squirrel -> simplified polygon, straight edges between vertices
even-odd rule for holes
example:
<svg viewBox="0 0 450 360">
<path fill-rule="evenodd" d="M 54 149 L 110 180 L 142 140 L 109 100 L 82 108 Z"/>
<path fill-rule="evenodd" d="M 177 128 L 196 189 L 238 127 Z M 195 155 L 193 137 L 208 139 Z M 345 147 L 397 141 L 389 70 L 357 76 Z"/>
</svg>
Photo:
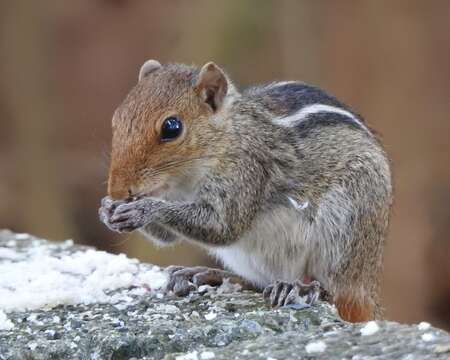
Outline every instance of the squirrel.
<svg viewBox="0 0 450 360">
<path fill-rule="evenodd" d="M 111 229 L 118 232 L 140 231 L 153 241 L 163 245 L 185 240 L 202 246 L 220 261 L 228 271 L 203 267 L 169 267 L 170 278 L 168 288 L 182 296 L 202 284 L 219 285 L 225 277 L 263 291 L 264 297 L 275 307 L 294 303 L 301 296 L 307 295 L 307 303 L 312 304 L 322 292 L 335 305 L 343 320 L 359 322 L 383 316 L 379 297 L 384 245 L 393 197 L 389 160 L 378 137 L 357 113 L 321 89 L 298 81 L 274 82 L 240 91 L 221 68 L 211 61 L 200 68 L 181 64 L 162 64 L 150 59 L 140 69 L 138 82 L 115 112 L 112 121 L 113 137 L 107 196 L 103 199 L 99 212 L 101 220 Z"/>
</svg>

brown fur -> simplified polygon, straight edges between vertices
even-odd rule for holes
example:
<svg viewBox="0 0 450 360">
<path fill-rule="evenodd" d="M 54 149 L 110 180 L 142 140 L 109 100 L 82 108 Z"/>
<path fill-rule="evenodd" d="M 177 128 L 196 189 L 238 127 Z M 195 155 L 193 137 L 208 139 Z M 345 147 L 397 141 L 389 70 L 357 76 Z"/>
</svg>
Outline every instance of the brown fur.
<svg viewBox="0 0 450 360">
<path fill-rule="evenodd" d="M 342 319 L 351 322 L 364 322 L 376 318 L 375 313 L 375 309 L 373 305 L 368 303 L 364 299 L 360 300 L 350 297 L 339 297 L 335 302 L 338 312 Z"/>
<path fill-rule="evenodd" d="M 163 184 L 170 178 L 182 177 L 183 172 L 189 165 L 188 159 L 203 159 L 207 162 L 208 148 L 201 145 L 214 139 L 214 132 L 210 127 L 208 120 L 211 111 L 198 96 L 198 91 L 192 86 L 195 73 L 191 67 L 177 67 L 177 78 L 173 77 L 173 68 L 167 67 L 147 75 L 142 81 L 137 84 L 113 115 L 113 144 L 110 169 L 108 192 L 113 199 L 121 199 L 137 195 L 149 193 Z M 185 122 L 185 130 L 182 136 L 174 141 L 165 143 L 159 141 L 161 123 L 165 118 L 175 115 L 179 117 Z M 168 166 L 164 173 L 159 172 L 154 176 L 149 176 L 152 170 L 156 170 Z M 176 162 L 180 166 L 169 166 Z"/>
<path fill-rule="evenodd" d="M 297 127 L 282 126 L 273 122 L 273 118 L 288 116 L 311 104 L 322 103 L 350 111 L 347 107 L 319 89 L 305 85 L 279 86 L 285 90 L 273 90 L 277 85 L 257 87 L 240 94 L 216 65 L 209 63 L 201 69 L 180 65 L 166 65 L 142 72 L 140 80 L 114 114 L 112 155 L 108 191 L 112 199 L 123 200 L 134 196 L 142 199 L 118 206 L 119 215 L 104 213 L 105 223 L 117 232 L 139 229 L 153 239 L 168 243 L 180 238 L 203 245 L 212 251 L 240 276 L 261 288 L 276 280 L 290 281 L 307 276 L 317 279 L 333 298 L 342 317 L 350 321 L 363 321 L 381 316 L 379 296 L 384 244 L 392 200 L 391 176 L 388 159 L 379 141 L 369 130 L 336 113 L 316 113 Z M 169 142 L 159 141 L 161 123 L 169 116 L 177 116 L 184 121 L 184 133 L 178 138 Z M 300 211 L 294 209 L 288 198 L 309 204 Z"/>
</svg>

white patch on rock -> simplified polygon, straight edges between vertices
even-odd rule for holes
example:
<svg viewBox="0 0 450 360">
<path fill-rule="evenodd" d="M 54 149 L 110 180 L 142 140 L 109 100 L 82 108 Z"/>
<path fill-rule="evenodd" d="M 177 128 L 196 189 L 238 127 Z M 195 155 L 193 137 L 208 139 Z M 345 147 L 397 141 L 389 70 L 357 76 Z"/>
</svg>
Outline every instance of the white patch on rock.
<svg viewBox="0 0 450 360">
<path fill-rule="evenodd" d="M 175 359 L 178 360 L 198 360 L 198 352 L 196 351 L 192 351 L 194 352 L 187 353 L 183 355 L 178 356 L 177 355 Z"/>
<path fill-rule="evenodd" d="M 48 329 L 47 331 L 46 329 L 44 333 L 50 336 L 50 337 L 54 337 L 56 333 L 56 331 L 52 329 Z"/>
<path fill-rule="evenodd" d="M 23 259 L 23 255 L 22 255 L 13 249 L 4 247 L 0 247 L 0 259 L 5 260 L 18 260 Z"/>
<path fill-rule="evenodd" d="M 129 302 L 131 298 L 125 292 L 108 296 L 109 291 L 134 287 L 156 290 L 163 288 L 167 281 L 167 275 L 158 267 L 150 267 L 139 263 L 137 259 L 131 259 L 122 254 L 116 255 L 90 249 L 85 251 L 77 251 L 71 254 L 55 255 L 54 249 L 37 242 L 24 252 L 17 252 L 15 256 L 9 248 L 0 248 L 0 253 L 12 261 L 0 262 L 0 309 L 6 312 L 17 311 L 24 311 L 43 308 L 51 308 L 58 305 L 77 304 Z M 70 246 L 71 242 L 63 242 L 61 247 Z"/>
<path fill-rule="evenodd" d="M 15 235 L 15 238 L 18 240 L 25 240 L 30 238 L 30 235 L 26 233 L 19 233 Z"/>
<path fill-rule="evenodd" d="M 205 284 L 207 285 L 202 285 L 198 287 L 197 291 L 202 294 L 206 293 L 210 291 L 213 291 L 215 288 L 212 286 Z"/>
<path fill-rule="evenodd" d="M 374 321 L 369 321 L 360 331 L 362 336 L 369 336 L 374 334 L 379 331 L 380 328 L 379 328 L 378 324 Z"/>
<path fill-rule="evenodd" d="M 445 353 L 450 352 L 450 344 L 439 344 L 435 346 L 434 352 L 439 354 L 441 353 Z"/>
<path fill-rule="evenodd" d="M 314 341 L 316 342 L 311 342 L 306 345 L 305 348 L 306 352 L 309 353 L 320 353 L 325 351 L 326 347 L 326 346 L 325 342 L 321 341 Z"/>
<path fill-rule="evenodd" d="M 12 322 L 2 310 L 0 310 L 0 330 L 6 330 L 6 331 L 10 330 L 14 328 L 14 324 Z"/>
<path fill-rule="evenodd" d="M 211 351 L 205 351 L 200 354 L 200 359 L 205 360 L 209 360 L 215 358 L 215 353 Z"/>
<path fill-rule="evenodd" d="M 212 320 L 216 318 L 217 316 L 217 314 L 213 312 L 210 312 L 204 315 L 204 316 L 206 320 Z"/>
<path fill-rule="evenodd" d="M 425 330 L 427 330 L 431 327 L 430 323 L 426 322 L 420 322 L 418 325 L 418 329 L 423 331 Z"/>
<path fill-rule="evenodd" d="M 435 337 L 432 333 L 427 333 L 423 334 L 421 338 L 422 338 L 423 341 L 428 342 L 432 341 L 436 338 Z"/>
<path fill-rule="evenodd" d="M 180 313 L 180 309 L 177 306 L 169 304 L 158 304 L 155 309 L 156 311 L 157 312 L 161 314 L 163 313 L 168 314 L 173 314 Z"/>
</svg>

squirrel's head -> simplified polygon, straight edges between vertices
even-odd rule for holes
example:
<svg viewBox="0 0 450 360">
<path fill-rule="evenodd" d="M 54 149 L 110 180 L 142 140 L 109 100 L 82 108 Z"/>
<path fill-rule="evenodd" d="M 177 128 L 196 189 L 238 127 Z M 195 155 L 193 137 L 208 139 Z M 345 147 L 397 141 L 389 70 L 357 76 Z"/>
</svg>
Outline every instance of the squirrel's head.
<svg viewBox="0 0 450 360">
<path fill-rule="evenodd" d="M 226 107 L 227 99 L 236 92 L 222 70 L 212 62 L 206 64 L 200 69 L 183 65 L 162 65 L 154 60 L 148 60 L 140 69 L 138 82 L 115 112 L 112 123 L 113 133 L 111 161 L 108 185 L 108 194 L 115 199 L 123 199 L 148 195 L 156 196 L 172 187 L 183 186 L 193 181 L 214 159 L 213 147 L 214 138 L 218 136 L 218 125 L 213 119 Z"/>
</svg>

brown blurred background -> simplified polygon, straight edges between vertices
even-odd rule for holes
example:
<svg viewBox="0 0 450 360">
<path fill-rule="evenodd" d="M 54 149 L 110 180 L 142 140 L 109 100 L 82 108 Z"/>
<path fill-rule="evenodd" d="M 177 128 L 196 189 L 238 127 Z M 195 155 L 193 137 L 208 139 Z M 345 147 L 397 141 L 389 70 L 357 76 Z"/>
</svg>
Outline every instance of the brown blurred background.
<svg viewBox="0 0 450 360">
<path fill-rule="evenodd" d="M 79 242 L 160 264 L 197 264 L 211 261 L 200 251 L 184 245 L 171 249 L 157 250 L 137 235 L 119 236 L 107 230 L 97 219 L 98 202 L 105 193 L 110 141 L 110 118 L 115 108 L 136 81 L 139 67 L 146 59 L 155 58 L 162 62 L 204 63 L 212 59 L 224 67 L 240 86 L 279 79 L 300 79 L 323 87 L 364 115 L 369 124 L 382 134 L 394 167 L 396 199 L 385 261 L 384 298 L 388 318 L 408 322 L 426 320 L 450 330 L 450 2 L 445 0 L 363 1 L 171 1 L 117 0 L 37 1 L 16 0 L 0 2 L 0 226 L 53 239 L 73 238 Z"/>
</svg>

